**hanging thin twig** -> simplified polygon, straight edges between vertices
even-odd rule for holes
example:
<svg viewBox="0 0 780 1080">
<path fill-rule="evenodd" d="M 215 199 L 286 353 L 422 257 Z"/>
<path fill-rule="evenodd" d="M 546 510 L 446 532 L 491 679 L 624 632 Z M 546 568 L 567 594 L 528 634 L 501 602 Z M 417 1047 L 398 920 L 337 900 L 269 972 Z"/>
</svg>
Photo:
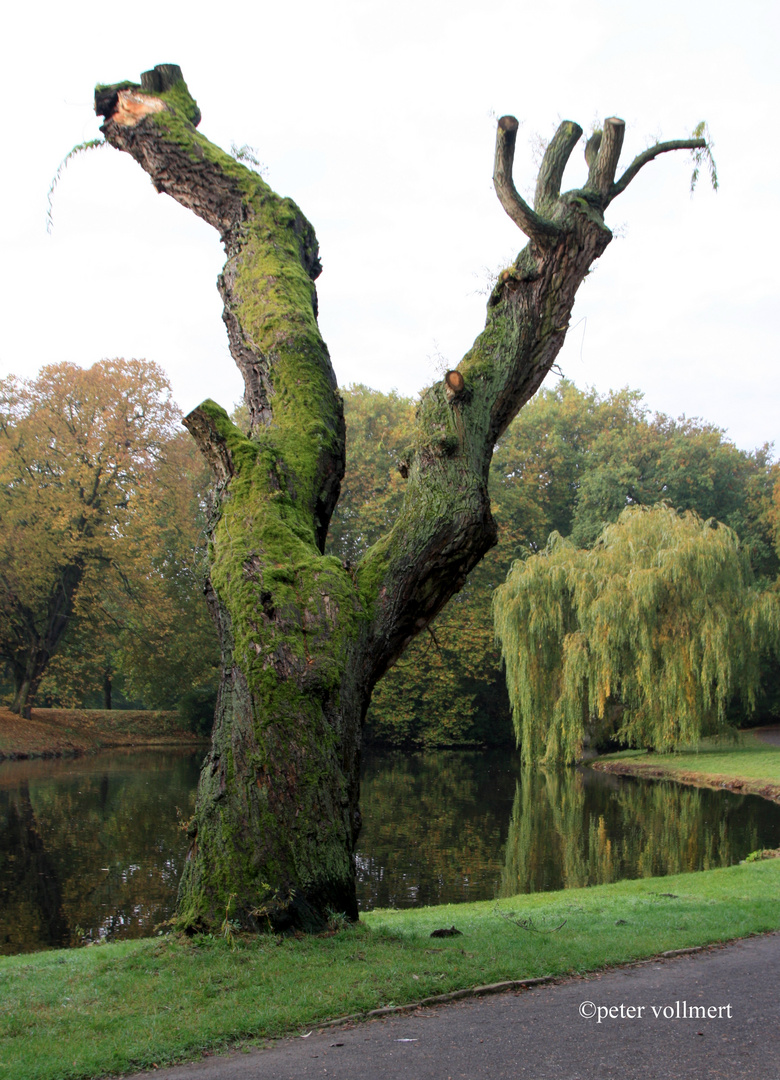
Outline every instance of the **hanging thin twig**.
<svg viewBox="0 0 780 1080">
<path fill-rule="evenodd" d="M 61 162 L 56 171 L 47 194 L 46 230 L 50 236 L 53 229 L 53 197 L 55 189 L 68 163 L 75 157 L 93 149 L 108 145 L 104 139 L 97 138 L 77 145 L 72 148 Z"/>
</svg>

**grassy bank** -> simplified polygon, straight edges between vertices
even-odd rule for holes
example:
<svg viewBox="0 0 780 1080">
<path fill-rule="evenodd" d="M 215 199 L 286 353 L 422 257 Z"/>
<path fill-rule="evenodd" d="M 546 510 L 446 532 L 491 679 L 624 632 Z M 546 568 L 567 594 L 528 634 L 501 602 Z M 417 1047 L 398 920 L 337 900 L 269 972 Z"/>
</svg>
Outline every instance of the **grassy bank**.
<svg viewBox="0 0 780 1080">
<path fill-rule="evenodd" d="M 507 900 L 399 912 L 379 911 L 366 916 L 359 925 L 319 938 L 236 940 L 232 945 L 222 937 L 183 939 L 168 937 L 0 959 L 0 1076 L 5 1080 L 61 1080 L 123 1072 L 196 1057 L 204 1050 L 239 1044 L 247 1046 L 284 1033 L 310 1029 L 329 1019 L 497 981 L 579 973 L 656 954 L 780 928 L 780 859 L 713 871 L 511 898 Z M 463 933 L 449 938 L 430 938 L 432 930 L 453 925 Z"/>
<path fill-rule="evenodd" d="M 702 740 L 698 745 L 670 754 L 649 754 L 642 751 L 632 750 L 604 756 L 590 763 L 592 767 L 604 771 L 654 778 L 664 778 L 711 787 L 723 787 L 780 801 L 780 747 L 762 742 L 755 730 L 737 733 L 736 738 L 722 736 Z"/>
<path fill-rule="evenodd" d="M 6 708 L 0 708 L 0 759 L 52 756 L 87 753 L 114 747 L 196 744 L 202 740 L 181 728 L 177 712 L 157 712 L 133 710 L 91 710 L 33 709 L 31 719 L 23 719 Z"/>
</svg>

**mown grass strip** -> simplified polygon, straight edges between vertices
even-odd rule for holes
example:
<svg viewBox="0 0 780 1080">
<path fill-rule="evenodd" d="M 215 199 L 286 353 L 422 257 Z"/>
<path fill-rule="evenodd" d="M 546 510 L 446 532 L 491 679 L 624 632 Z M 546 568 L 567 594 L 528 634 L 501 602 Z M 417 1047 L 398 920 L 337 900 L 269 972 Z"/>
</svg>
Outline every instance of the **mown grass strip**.
<svg viewBox="0 0 780 1080">
<path fill-rule="evenodd" d="M 185 940 L 170 936 L 87 948 L 0 959 L 0 1080 L 63 1080 L 120 1073 L 196 1057 L 203 1051 L 242 1043 L 252 1044 L 344 1016 L 416 1001 L 486 984 L 579 973 L 663 953 L 780 928 L 780 859 L 718 870 L 516 897 L 506 900 L 403 911 L 378 911 L 365 916 L 359 925 L 325 937 L 300 939 L 264 937 L 230 943 L 214 936 Z M 455 924 L 460 936 L 431 938 L 431 931 Z"/>
<path fill-rule="evenodd" d="M 780 799 L 780 748 L 761 741 L 754 731 L 739 732 L 736 737 L 722 736 L 704 739 L 697 745 L 669 754 L 648 753 L 637 750 L 629 750 L 601 757 L 592 765 L 600 770 L 672 779 L 718 787 L 724 786 L 773 798 Z"/>
</svg>

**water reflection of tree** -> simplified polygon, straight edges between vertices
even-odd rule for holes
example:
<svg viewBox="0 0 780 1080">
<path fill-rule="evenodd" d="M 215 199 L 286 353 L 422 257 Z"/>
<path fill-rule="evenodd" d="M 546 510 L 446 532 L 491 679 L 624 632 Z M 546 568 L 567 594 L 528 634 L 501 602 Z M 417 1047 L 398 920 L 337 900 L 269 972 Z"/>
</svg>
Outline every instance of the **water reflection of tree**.
<svg viewBox="0 0 780 1080">
<path fill-rule="evenodd" d="M 60 877 L 41 836 L 30 798 L 29 785 L 23 782 L 16 792 L 0 791 L 0 865 L 3 869 L 0 879 L 0 954 L 16 953 L 23 943 L 31 939 L 41 947 L 62 946 L 69 944 L 70 933 L 64 909 Z"/>
<path fill-rule="evenodd" d="M 521 768 L 516 757 L 498 752 L 465 754 L 440 752 L 403 756 L 372 755 L 367 759 L 361 798 L 366 820 L 358 845 L 359 898 L 363 906 L 413 906 L 605 883 L 629 877 L 655 876 L 727 865 L 760 846 L 774 846 L 778 828 L 776 807 L 759 799 L 672 784 L 630 780 L 589 770 Z"/>
<path fill-rule="evenodd" d="M 743 800 L 707 790 L 666 783 L 649 783 L 621 779 L 613 788 L 586 771 L 525 769 L 517 783 L 508 834 L 500 895 L 600 884 L 627 878 L 658 876 L 728 865 L 760 845 L 757 818 L 743 813 Z"/>
<path fill-rule="evenodd" d="M 612 881 L 625 876 L 645 876 L 716 866 L 739 859 L 753 849 L 780 844 L 777 806 L 756 798 L 622 778 L 585 770 L 521 770 L 516 755 L 494 752 L 438 752 L 410 756 L 367 754 L 361 799 L 366 821 L 359 843 L 359 894 L 363 907 L 433 904 Z M 8 762 L 0 764 L 0 953 L 52 946 L 81 938 L 76 928 L 85 927 L 88 937 L 143 936 L 171 913 L 187 841 L 175 815 L 189 816 L 199 762 L 158 750 L 150 754 L 110 754 L 68 762 Z"/>
<path fill-rule="evenodd" d="M 11 888 L 15 901 L 9 905 L 3 899 L 0 917 L 0 951 L 13 952 L 67 943 L 67 929 L 85 928 L 85 938 L 146 935 L 173 910 L 186 841 L 177 821 L 176 806 L 186 818 L 192 810 L 198 762 L 171 753 L 156 753 L 116 759 L 102 758 L 111 764 L 100 769 L 98 759 L 69 767 L 65 776 L 42 783 L 23 783 L 16 791 L 0 790 L 0 897 Z M 18 882 L 14 867 L 30 860 L 32 847 L 12 821 L 20 794 L 23 790 L 47 861 Z M 39 890 L 56 888 L 66 937 L 55 941 L 40 911 Z"/>
<path fill-rule="evenodd" d="M 361 787 L 361 802 L 365 810 L 365 823 L 358 842 L 358 895 L 361 906 L 414 906 L 461 901 L 496 895 L 500 881 L 500 852 L 505 835 L 514 785 L 513 756 L 495 752 L 477 753 L 438 752 L 405 756 L 368 755 Z"/>
</svg>

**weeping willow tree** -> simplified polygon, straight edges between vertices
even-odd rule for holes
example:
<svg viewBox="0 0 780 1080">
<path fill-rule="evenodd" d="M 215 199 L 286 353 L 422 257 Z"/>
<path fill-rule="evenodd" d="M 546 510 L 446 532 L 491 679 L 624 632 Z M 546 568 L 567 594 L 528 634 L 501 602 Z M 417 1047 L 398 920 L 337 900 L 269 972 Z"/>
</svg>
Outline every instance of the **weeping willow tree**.
<svg viewBox="0 0 780 1080">
<path fill-rule="evenodd" d="M 594 548 L 585 550 L 553 532 L 545 551 L 513 566 L 504 585 L 495 590 L 494 609 L 496 632 L 502 646 L 517 738 L 525 760 L 574 761 L 580 756 L 587 731 L 596 724 L 629 745 L 669 751 L 727 727 L 727 705 L 737 693 L 748 710 L 754 706 L 761 652 L 778 642 L 778 595 L 759 592 L 752 584 L 750 566 L 734 532 L 713 520 L 704 521 L 693 512 L 679 514 L 666 504 L 650 508 L 627 508 L 615 523 L 604 528 Z"/>
</svg>

